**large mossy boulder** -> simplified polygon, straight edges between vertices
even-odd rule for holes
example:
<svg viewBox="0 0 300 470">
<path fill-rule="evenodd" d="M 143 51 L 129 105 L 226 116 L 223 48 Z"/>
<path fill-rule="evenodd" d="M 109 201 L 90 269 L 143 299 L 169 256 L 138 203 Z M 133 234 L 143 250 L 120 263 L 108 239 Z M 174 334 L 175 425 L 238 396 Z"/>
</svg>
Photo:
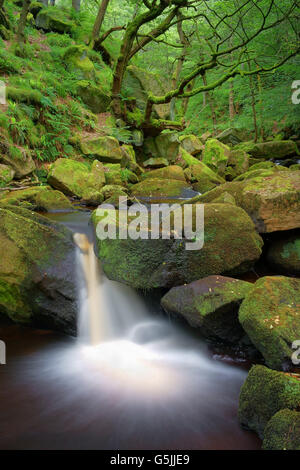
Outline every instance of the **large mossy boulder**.
<svg viewBox="0 0 300 470">
<path fill-rule="evenodd" d="M 87 80 L 82 80 L 77 82 L 76 89 L 76 94 L 81 98 L 83 102 L 92 112 L 97 114 L 106 112 L 108 109 L 111 101 L 110 97 L 101 87 L 94 84 Z"/>
<path fill-rule="evenodd" d="M 8 165 L 0 164 L 0 188 L 4 186 L 5 186 L 12 181 L 15 175 L 15 171 L 9 166 Z"/>
<path fill-rule="evenodd" d="M 300 376 L 295 374 L 289 374 L 272 370 L 260 365 L 256 365 L 251 368 L 246 380 L 241 389 L 239 404 L 239 422 L 246 428 L 257 432 L 260 437 L 263 438 L 265 428 L 270 419 L 279 411 L 284 409 L 297 410 L 300 406 Z"/>
<path fill-rule="evenodd" d="M 161 303 L 164 310 L 168 313 L 184 317 L 191 326 L 198 329 L 203 336 L 210 338 L 214 338 L 223 340 L 227 342 L 234 343 L 242 337 L 243 331 L 238 320 L 238 310 L 241 303 L 245 296 L 252 288 L 252 284 L 239 280 L 227 277 L 214 275 L 182 286 L 174 287 L 162 298 Z"/>
<path fill-rule="evenodd" d="M 2 197 L 0 197 L 0 205 L 12 205 L 19 206 L 33 210 L 39 210 L 47 212 L 51 212 L 72 210 L 72 205 L 67 197 L 59 191 L 56 191 L 47 186 L 38 186 L 25 189 L 15 190 L 7 193 Z"/>
<path fill-rule="evenodd" d="M 300 450 L 300 412 L 292 411 L 288 409 L 284 409 L 275 414 L 268 423 L 264 432 L 263 450 Z"/>
<path fill-rule="evenodd" d="M 68 16 L 63 10 L 55 7 L 51 7 L 47 8 L 43 8 L 37 15 L 35 21 L 37 28 L 42 29 L 47 32 L 51 31 L 63 34 L 67 33 L 71 33 L 72 30 L 75 24 Z"/>
<path fill-rule="evenodd" d="M 281 276 L 267 276 L 258 280 L 251 291 L 245 298 L 239 310 L 239 319 L 242 326 L 258 350 L 262 353 L 268 366 L 275 369 L 282 370 L 288 370 L 293 367 L 292 360 L 292 356 L 293 352 L 292 345 L 295 341 L 300 339 L 300 279 L 292 278 Z"/>
<path fill-rule="evenodd" d="M 238 176 L 243 174 L 248 171 L 249 167 L 249 155 L 245 152 L 242 150 L 231 150 L 226 169 L 225 170 L 226 179 L 231 180 Z"/>
<path fill-rule="evenodd" d="M 215 171 L 220 175 L 224 177 L 225 176 L 225 172 L 228 162 L 230 155 L 230 148 L 226 145 L 220 142 L 216 139 L 208 139 L 206 143 L 202 158 L 203 163 L 204 163 Z"/>
<path fill-rule="evenodd" d="M 168 84 L 165 79 L 161 79 L 158 75 L 133 65 L 130 65 L 126 70 L 126 74 L 124 79 L 123 86 L 124 90 L 128 93 L 128 88 L 136 100 L 138 106 L 141 111 L 145 110 L 147 98 L 149 92 L 159 96 L 165 95 L 168 90 Z M 170 104 L 161 104 L 154 106 L 155 117 L 162 119 L 168 119 L 170 112 Z"/>
<path fill-rule="evenodd" d="M 197 155 L 201 153 L 204 148 L 204 146 L 200 139 L 194 135 L 190 134 L 192 135 L 184 135 L 179 137 L 179 141 L 181 145 L 189 154 L 193 155 Z"/>
<path fill-rule="evenodd" d="M 274 165 L 273 167 L 269 168 L 257 168 L 250 167 L 249 171 L 245 171 L 247 172 L 241 174 L 234 179 L 234 181 L 242 181 L 249 180 L 255 178 L 263 178 L 267 177 L 272 176 L 278 172 L 290 171 L 286 167 L 279 165 Z M 269 162 L 264 162 L 267 163 L 271 163 Z M 254 165 L 254 167 L 258 166 Z"/>
<path fill-rule="evenodd" d="M 150 171 L 143 173 L 142 177 L 142 180 L 150 178 L 152 179 L 156 178 L 169 180 L 169 179 L 173 180 L 177 180 L 186 182 L 185 175 L 183 169 L 179 166 L 175 165 L 171 165 L 165 168 L 161 168 Z"/>
<path fill-rule="evenodd" d="M 131 191 L 131 195 L 135 197 L 139 200 L 150 199 L 157 201 L 163 201 L 165 202 L 178 199 L 185 197 L 186 192 L 192 191 L 191 186 L 186 182 L 185 177 L 183 180 L 179 179 L 168 179 L 161 177 L 155 176 L 154 178 L 150 177 L 145 179 L 141 182 L 132 186 Z"/>
<path fill-rule="evenodd" d="M 180 145 L 179 149 L 178 154 L 176 158 L 175 163 L 185 169 L 186 168 L 199 163 L 199 162 L 198 158 L 197 158 L 188 152 L 182 147 Z"/>
<path fill-rule="evenodd" d="M 270 265 L 282 273 L 296 274 L 300 275 L 300 234 L 295 234 L 272 241 L 268 250 L 267 255 L 267 259 Z"/>
<path fill-rule="evenodd" d="M 147 137 L 145 140 L 143 149 L 145 154 L 151 156 L 155 158 L 164 158 L 173 163 L 175 162 L 178 156 L 180 147 L 181 147 L 178 134 L 175 132 L 167 132 L 163 133 L 156 137 Z"/>
<path fill-rule="evenodd" d="M 223 143 L 224 144 L 234 146 L 239 144 L 242 140 L 240 134 L 240 133 L 237 129 L 231 128 L 227 128 L 229 129 L 226 129 L 216 136 L 216 139 Z"/>
<path fill-rule="evenodd" d="M 86 46 L 82 45 L 72 45 L 65 50 L 63 57 L 63 61 L 69 71 L 75 74 L 78 80 L 91 80 L 95 78 L 95 70 L 93 62 L 89 59 L 88 54 L 89 50 Z"/>
<path fill-rule="evenodd" d="M 149 239 L 119 239 L 117 229 L 117 239 L 108 238 L 104 240 L 97 238 L 98 255 L 101 260 L 104 271 L 110 279 L 120 281 L 137 288 L 148 289 L 162 287 L 171 287 L 198 280 L 213 274 L 235 274 L 247 272 L 261 255 L 262 240 L 255 231 L 253 223 L 247 214 L 240 208 L 227 204 L 209 204 L 204 207 L 204 244 L 201 250 L 198 245 L 187 248 L 187 242 L 192 243 L 198 241 L 193 236 L 192 240 L 182 239 L 161 239 L 151 239 L 151 226 L 148 227 L 147 235 Z M 187 209 L 185 204 L 177 215 L 181 218 L 187 217 L 196 229 L 201 229 L 201 220 L 196 212 L 196 205 Z M 95 211 L 93 215 L 93 221 L 97 232 L 98 224 L 101 220 L 100 214 Z M 128 230 L 128 222 L 118 221 L 124 231 Z M 171 232 L 177 227 L 172 224 L 176 217 L 176 212 L 171 222 Z M 185 210 L 190 211 L 186 215 Z M 167 215 L 167 221 L 171 219 Z"/>
<path fill-rule="evenodd" d="M 273 174 L 267 177 L 259 177 L 241 182 L 232 182 L 221 185 L 209 192 L 199 198 L 200 202 L 208 203 L 214 200 L 225 192 L 230 193 L 235 199 L 237 204 L 247 212 L 255 223 L 257 230 L 261 233 L 266 233 L 294 229 L 300 227 L 300 171 L 281 171 Z"/>
<path fill-rule="evenodd" d="M 96 160 L 90 168 L 87 164 L 73 160 L 64 158 L 56 160 L 51 166 L 48 176 L 48 183 L 56 189 L 61 190 L 65 195 L 86 199 L 91 192 L 99 192 L 105 183 L 105 179 L 104 168 L 102 164 Z"/>
<path fill-rule="evenodd" d="M 122 151 L 118 141 L 116 138 L 109 136 L 99 137 L 95 137 L 81 140 L 80 144 L 81 150 L 83 154 L 88 156 L 92 156 L 102 162 L 109 163 L 120 163 L 123 157 Z"/>
<path fill-rule="evenodd" d="M 275 159 L 283 159 L 287 157 L 300 154 L 299 153 L 296 143 L 293 141 L 289 140 L 287 141 L 272 141 L 260 143 L 248 142 L 244 142 L 236 146 L 235 148 L 244 150 L 252 156 L 257 158 L 277 160 Z"/>
<path fill-rule="evenodd" d="M 30 154 L 30 152 L 24 149 L 18 151 L 18 155 L 14 156 L 10 155 L 8 147 L 6 152 L 8 153 L 0 154 L 0 162 L 5 165 L 10 167 L 14 172 L 14 179 L 21 179 L 31 174 L 36 168 L 35 164 Z"/>
<path fill-rule="evenodd" d="M 193 189 L 198 192 L 202 194 L 206 192 L 211 190 L 217 186 L 225 183 L 225 180 L 206 165 L 202 162 L 198 161 L 197 164 L 191 166 L 185 170 L 185 174 L 188 180 L 193 183 Z"/>
<path fill-rule="evenodd" d="M 0 207 L 0 243 L 3 248 L 0 260 L 0 312 L 7 315 L 13 322 L 54 329 L 70 334 L 76 334 L 77 297 L 75 273 L 75 249 L 72 238 L 72 233 L 61 225 L 49 221 L 48 219 L 20 207 L 9 206 L 7 209 Z"/>
<path fill-rule="evenodd" d="M 155 169 L 167 167 L 169 164 L 168 160 L 164 158 L 150 158 L 143 162 L 143 166 L 146 168 L 150 168 Z"/>
</svg>

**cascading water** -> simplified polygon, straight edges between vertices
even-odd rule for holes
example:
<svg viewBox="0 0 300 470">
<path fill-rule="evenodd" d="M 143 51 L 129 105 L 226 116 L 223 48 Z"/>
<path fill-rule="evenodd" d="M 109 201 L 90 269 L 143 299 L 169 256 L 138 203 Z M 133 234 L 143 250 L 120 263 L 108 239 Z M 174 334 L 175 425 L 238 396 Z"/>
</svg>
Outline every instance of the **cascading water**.
<svg viewBox="0 0 300 470">
<path fill-rule="evenodd" d="M 1 401 L 6 404 L 1 414 L 0 433 L 0 446 L 5 448 L 128 449 L 231 449 L 257 448 L 260 441 L 240 429 L 237 418 L 238 395 L 240 387 L 246 375 L 246 371 L 212 359 L 205 344 L 196 336 L 183 329 L 163 316 L 150 313 L 144 300 L 131 288 L 109 280 L 102 274 L 89 237 L 88 226 L 89 214 L 74 213 L 65 215 L 55 215 L 56 220 L 60 220 L 76 233 L 80 309 L 78 330 L 80 336 L 75 339 L 61 338 L 46 340 L 48 336 L 28 330 L 29 340 L 23 346 L 25 353 L 21 355 L 16 351 L 16 359 L 11 363 L 11 349 L 8 356 L 11 367 L 0 369 L 1 374 L 6 374 L 6 388 L 1 390 Z M 1 438 L 1 427 L 5 427 L 5 435 Z M 18 347 L 21 342 L 13 341 Z M 8 337 L 7 344 L 13 344 Z"/>
</svg>

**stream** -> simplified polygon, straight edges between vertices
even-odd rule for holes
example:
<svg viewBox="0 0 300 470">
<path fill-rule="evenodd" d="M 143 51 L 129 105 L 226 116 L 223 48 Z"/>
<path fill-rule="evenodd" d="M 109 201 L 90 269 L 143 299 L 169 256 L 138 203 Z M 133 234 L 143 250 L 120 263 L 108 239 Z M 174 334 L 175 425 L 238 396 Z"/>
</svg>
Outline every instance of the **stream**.
<svg viewBox="0 0 300 470">
<path fill-rule="evenodd" d="M 247 366 L 233 362 L 228 364 L 215 358 L 205 343 L 178 323 L 153 310 L 153 306 L 131 288 L 107 279 L 102 272 L 93 250 L 89 213 L 79 211 L 71 213 L 47 214 L 50 218 L 64 224 L 74 232 L 74 239 L 77 245 L 78 291 L 80 308 L 78 314 L 78 338 L 66 337 L 50 331 L 37 330 L 4 323 L 0 325 L 0 336 L 7 344 L 7 366 L 0 366 L 0 449 L 140 449 L 259 449 L 262 443 L 253 433 L 242 430 L 238 423 L 237 414 L 239 390 L 247 375 Z"/>
</svg>

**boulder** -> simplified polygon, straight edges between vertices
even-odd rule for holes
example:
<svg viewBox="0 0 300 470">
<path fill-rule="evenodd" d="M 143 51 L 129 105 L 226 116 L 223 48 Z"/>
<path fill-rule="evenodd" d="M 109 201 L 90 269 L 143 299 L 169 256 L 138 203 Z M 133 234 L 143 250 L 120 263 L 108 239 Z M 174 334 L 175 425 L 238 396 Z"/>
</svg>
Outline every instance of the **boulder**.
<svg viewBox="0 0 300 470">
<path fill-rule="evenodd" d="M 233 180 L 235 181 L 242 181 L 249 180 L 255 178 L 263 178 L 271 176 L 278 172 L 289 171 L 288 168 L 282 166 L 276 165 L 275 165 L 271 168 L 264 169 L 262 168 L 253 169 L 253 167 L 250 167 L 249 171 L 246 172 L 240 175 Z M 258 165 L 254 165 L 254 167 L 256 166 Z"/>
<path fill-rule="evenodd" d="M 164 158 L 150 158 L 143 162 L 143 166 L 146 168 L 150 167 L 151 168 L 160 168 L 167 167 L 169 164 L 168 160 Z"/>
<path fill-rule="evenodd" d="M 204 245 L 201 250 L 196 245 L 196 249 L 187 248 L 187 239 L 161 239 L 151 239 L 151 227 L 149 227 L 147 239 L 97 239 L 98 255 L 101 260 L 104 271 L 110 279 L 120 281 L 137 288 L 150 289 L 160 287 L 171 287 L 194 281 L 215 274 L 229 274 L 234 275 L 248 271 L 261 254 L 262 240 L 255 231 L 253 223 L 247 214 L 240 208 L 227 204 L 209 204 L 204 207 L 205 220 Z M 186 215 L 200 229 L 201 225 L 196 217 L 196 206 L 192 206 L 192 211 Z M 100 218 L 97 212 L 93 212 L 93 221 L 96 231 Z M 186 205 L 184 205 L 178 216 L 183 218 L 186 210 Z M 121 226 L 127 230 L 128 222 L 121 221 Z M 171 232 L 175 228 L 171 222 Z"/>
<path fill-rule="evenodd" d="M 300 412 L 293 411 L 288 409 L 285 409 L 278 412 L 271 418 L 266 427 L 264 433 L 264 439 L 262 449 L 265 450 L 300 450 Z"/>
<path fill-rule="evenodd" d="M 125 185 L 129 183 L 135 184 L 139 182 L 139 179 L 136 174 L 128 169 L 123 169 L 120 164 L 107 164 L 105 165 L 104 166 L 105 176 L 105 180 L 106 184 L 111 185 Z"/>
<path fill-rule="evenodd" d="M 267 259 L 271 266 L 275 267 L 279 271 L 291 274 L 300 274 L 300 234 L 297 234 L 286 237 L 272 241 L 268 250 L 267 255 Z"/>
<path fill-rule="evenodd" d="M 214 188 L 219 185 L 225 183 L 225 180 L 212 170 L 206 165 L 202 162 L 198 161 L 197 164 L 191 166 L 185 170 L 185 174 L 188 179 L 193 183 L 193 189 L 198 192 L 202 194 L 213 189 Z"/>
<path fill-rule="evenodd" d="M 95 68 L 93 62 L 89 59 L 88 54 L 89 50 L 86 46 L 82 45 L 72 45 L 65 50 L 63 57 L 63 63 L 67 66 L 68 70 L 76 75 L 77 80 L 93 80 L 95 77 Z"/>
<path fill-rule="evenodd" d="M 179 137 L 179 141 L 182 148 L 190 154 L 192 155 L 196 155 L 200 153 L 201 153 L 204 148 L 204 146 L 199 138 L 194 135 L 190 134 L 192 135 L 184 135 Z"/>
<path fill-rule="evenodd" d="M 258 435 L 263 439 L 265 428 L 270 419 L 279 411 L 283 409 L 298 410 L 300 405 L 300 376 L 295 374 L 291 374 L 275 371 L 261 365 L 254 365 L 251 369 L 241 389 L 238 414 L 240 423 L 245 427 L 258 433 Z"/>
<path fill-rule="evenodd" d="M 287 141 L 272 141 L 260 143 L 248 142 L 243 142 L 234 148 L 242 149 L 254 157 L 266 159 L 272 159 L 274 160 L 279 159 L 283 159 L 290 156 L 299 154 L 297 146 L 294 141 L 289 140 Z"/>
<path fill-rule="evenodd" d="M 238 320 L 238 310 L 241 303 L 245 296 L 252 288 L 252 284 L 250 283 L 228 277 L 214 275 L 179 287 L 174 287 L 162 298 L 161 303 L 162 307 L 167 313 L 182 316 L 193 327 L 198 329 L 203 336 L 210 338 L 216 338 L 233 343 L 240 339 L 243 335 L 243 331 Z"/>
<path fill-rule="evenodd" d="M 266 233 L 285 230 L 289 230 L 300 227 L 300 171 L 284 171 L 275 173 L 267 177 L 257 177 L 241 182 L 232 182 L 223 184 L 203 195 L 199 197 L 199 201 L 205 203 L 211 202 L 220 196 L 223 192 L 227 192 L 235 198 L 237 204 L 247 212 L 255 223 L 257 230 L 261 233 Z"/>
<path fill-rule="evenodd" d="M 230 148 L 226 145 L 220 142 L 216 139 L 208 139 L 205 145 L 205 149 L 204 150 L 202 159 L 203 163 L 204 163 L 215 171 L 220 175 L 224 177 L 226 168 L 228 164 L 228 162 L 230 155 Z"/>
<path fill-rule="evenodd" d="M 92 112 L 97 114 L 106 112 L 109 108 L 110 102 L 110 96 L 105 92 L 104 92 L 100 86 L 96 86 L 88 80 L 82 80 L 77 82 L 76 87 L 76 94 L 81 98 L 83 102 Z"/>
<path fill-rule="evenodd" d="M 179 147 L 179 151 L 175 161 L 175 163 L 183 168 L 189 167 L 189 166 L 193 165 L 197 165 L 199 162 L 198 158 L 195 157 L 186 151 L 183 147 Z"/>
<path fill-rule="evenodd" d="M 15 322 L 40 327 L 50 328 L 70 334 L 76 334 L 77 298 L 75 272 L 76 272 L 74 251 L 75 249 L 72 238 L 72 233 L 61 225 L 51 222 L 46 218 L 20 207 L 9 206 L 9 208 L 0 208 L 0 238 L 1 246 L 5 247 L 0 258 L 0 312 L 6 315 Z"/>
<path fill-rule="evenodd" d="M 52 190 L 49 186 L 38 186 L 25 189 L 15 190 L 10 192 L 0 199 L 0 203 L 3 205 L 12 205 L 21 206 L 33 210 L 40 210 L 48 212 L 63 210 L 71 210 L 72 206 L 67 197 L 61 192 Z"/>
<path fill-rule="evenodd" d="M 173 179 L 166 179 L 157 177 L 153 178 L 150 177 L 145 179 L 141 182 L 132 186 L 131 191 L 131 195 L 136 197 L 137 199 L 141 200 L 150 198 L 157 201 L 164 200 L 167 202 L 167 200 L 179 199 L 185 197 L 185 191 L 191 190 L 190 186 L 185 180 Z"/>
<path fill-rule="evenodd" d="M 10 167 L 14 171 L 14 175 L 15 179 L 21 179 L 29 175 L 36 169 L 35 164 L 30 154 L 30 152 L 25 149 L 18 149 L 18 154 L 19 152 L 18 158 L 11 156 L 7 147 L 7 153 L 0 155 L 0 162 L 5 165 Z"/>
<path fill-rule="evenodd" d="M 144 144 L 144 151 L 146 155 L 149 155 L 155 158 L 166 158 L 170 162 L 175 162 L 178 156 L 180 146 L 179 137 L 176 132 L 167 132 L 163 133 L 156 137 L 146 137 Z"/>
<path fill-rule="evenodd" d="M 186 182 L 185 175 L 183 169 L 179 166 L 175 165 L 171 165 L 165 168 L 161 168 L 143 173 L 142 178 L 142 180 L 150 178 L 153 179 L 157 178 L 160 179 L 173 180 L 177 180 Z"/>
<path fill-rule="evenodd" d="M 8 165 L 0 164 L 0 187 L 3 186 L 1 187 L 5 186 L 12 181 L 15 175 L 15 171 L 9 166 Z"/>
<path fill-rule="evenodd" d="M 35 199 L 36 204 L 38 209 L 44 211 L 48 212 L 67 211 L 72 210 L 72 205 L 68 198 L 61 192 L 56 190 L 50 190 L 46 191 L 43 191 L 38 194 Z"/>
<path fill-rule="evenodd" d="M 74 196 L 78 198 L 83 198 L 91 192 L 99 191 L 105 183 L 104 169 L 100 162 L 94 161 L 91 168 L 84 163 L 69 159 L 63 158 L 57 160 L 51 165 L 48 176 L 48 183 L 55 188 L 70 196 Z"/>
<path fill-rule="evenodd" d="M 240 137 L 239 133 L 236 129 L 232 128 L 228 128 L 216 136 L 216 139 L 224 144 L 234 146 L 240 143 L 242 139 Z"/>
<path fill-rule="evenodd" d="M 67 33 L 71 33 L 72 29 L 75 27 L 75 23 L 69 19 L 68 15 L 61 9 L 53 7 L 43 8 L 37 15 L 35 21 L 37 28 L 43 29 L 45 31 L 51 31 L 63 34 Z"/>
<path fill-rule="evenodd" d="M 226 177 L 229 181 L 242 174 L 243 174 L 248 171 L 249 165 L 249 155 L 245 152 L 242 150 L 231 150 L 227 166 L 225 172 Z"/>
<path fill-rule="evenodd" d="M 84 155 L 91 155 L 95 158 L 102 162 L 109 163 L 120 163 L 123 157 L 121 149 L 118 140 L 113 137 L 106 136 L 104 137 L 95 137 L 81 140 L 80 145 L 81 150 Z"/>
<path fill-rule="evenodd" d="M 300 280 L 298 279 L 281 276 L 267 276 L 258 280 L 255 284 L 252 290 L 245 298 L 239 310 L 239 321 L 255 346 L 262 354 L 268 366 L 275 369 L 282 370 L 288 370 L 293 367 L 292 360 L 293 351 L 292 346 L 293 342 L 300 339 Z"/>
</svg>

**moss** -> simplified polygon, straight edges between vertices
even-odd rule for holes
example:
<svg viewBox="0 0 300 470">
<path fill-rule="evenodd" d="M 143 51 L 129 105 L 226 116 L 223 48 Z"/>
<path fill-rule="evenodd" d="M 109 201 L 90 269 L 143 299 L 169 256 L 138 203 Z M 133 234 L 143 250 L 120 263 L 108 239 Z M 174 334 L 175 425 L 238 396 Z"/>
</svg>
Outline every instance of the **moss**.
<svg viewBox="0 0 300 470">
<path fill-rule="evenodd" d="M 6 185 L 13 180 L 15 173 L 15 171 L 10 167 L 6 165 L 0 164 L 0 187 Z"/>
<path fill-rule="evenodd" d="M 241 150 L 231 150 L 230 153 L 227 166 L 225 171 L 226 179 L 231 180 L 247 171 L 249 167 L 249 155 L 245 152 Z"/>
<path fill-rule="evenodd" d="M 59 9 L 55 7 L 50 7 L 48 8 L 44 8 L 37 14 L 36 19 L 36 26 L 46 31 L 51 31 L 64 34 L 65 33 L 71 33 L 75 23 L 69 19 L 62 9 Z"/>
<path fill-rule="evenodd" d="M 95 78 L 95 70 L 93 62 L 89 59 L 88 54 L 88 47 L 81 45 L 72 45 L 66 49 L 63 58 L 64 61 L 70 71 L 76 74 L 77 79 L 82 80 L 91 80 Z M 78 90 L 78 83 L 77 88 Z"/>
<path fill-rule="evenodd" d="M 264 357 L 268 366 L 280 370 L 285 370 L 292 366 L 291 358 L 292 354 L 292 343 L 300 337 L 299 305 L 300 303 L 300 280 L 281 276 L 267 276 L 258 280 L 255 284 L 251 293 L 247 295 L 241 306 L 239 313 L 239 319 L 241 324 L 253 343 Z"/>
<path fill-rule="evenodd" d="M 82 100 L 91 110 L 94 113 L 103 113 L 107 111 L 109 107 L 110 103 L 110 97 L 107 93 L 102 90 L 100 86 L 96 86 L 92 83 L 86 80 L 82 80 L 77 82 L 76 89 L 76 93 Z"/>
<path fill-rule="evenodd" d="M 177 165 L 179 165 L 183 167 L 184 168 L 189 167 L 193 165 L 197 165 L 199 162 L 199 160 L 187 152 L 184 148 L 180 147 L 179 150 L 178 155 L 175 161 Z"/>
<path fill-rule="evenodd" d="M 110 163 L 120 163 L 123 157 L 120 146 L 118 141 L 113 137 L 107 136 L 109 137 L 95 137 L 91 139 L 85 139 L 81 140 L 80 145 L 81 150 L 84 155 L 91 155 L 96 158 L 100 161 Z"/>
<path fill-rule="evenodd" d="M 193 189 L 201 193 L 204 193 L 211 190 L 217 186 L 224 183 L 226 181 L 218 175 L 206 165 L 202 162 L 198 161 L 197 164 L 193 165 L 186 170 L 185 169 L 185 173 L 187 177 L 193 184 Z"/>
<path fill-rule="evenodd" d="M 204 148 L 204 146 L 199 138 L 194 135 L 183 135 L 179 137 L 179 141 L 181 145 L 182 148 L 187 152 L 192 155 L 196 155 L 201 153 Z"/>
<path fill-rule="evenodd" d="M 272 370 L 260 365 L 257 365 L 252 367 L 246 380 L 241 389 L 239 405 L 239 420 L 242 425 L 247 428 L 256 431 L 262 439 L 263 438 L 265 428 L 270 419 L 279 411 L 287 408 L 294 411 L 300 407 L 300 376 L 289 374 Z"/>
<path fill-rule="evenodd" d="M 47 212 L 72 210 L 72 205 L 66 196 L 62 193 L 58 191 L 51 190 L 49 191 L 44 191 L 39 193 L 36 198 L 35 201 L 38 209 L 43 210 Z"/>
<path fill-rule="evenodd" d="M 248 142 L 244 142 L 236 146 L 235 149 L 240 149 L 245 151 L 254 157 L 260 157 L 268 159 L 277 159 L 284 158 L 291 155 L 297 155 L 299 154 L 297 146 L 295 142 L 291 141 L 271 141 L 269 142 L 260 143 Z"/>
<path fill-rule="evenodd" d="M 151 198 L 159 200 L 166 198 L 180 198 L 182 195 L 184 190 L 191 187 L 184 181 L 177 179 L 148 178 L 143 181 L 133 186 L 131 192 L 132 195 L 139 199 L 147 198 Z"/>
<path fill-rule="evenodd" d="M 281 166 L 276 166 L 276 165 L 271 168 L 259 168 L 253 169 L 253 167 L 251 167 L 249 171 L 244 173 L 237 177 L 236 177 L 234 181 L 242 181 L 259 177 L 264 178 L 269 176 L 273 176 L 276 172 L 281 171 L 287 171 L 289 170 L 285 167 Z M 256 166 L 258 165 L 253 165 Z"/>
<path fill-rule="evenodd" d="M 25 205 L 22 203 L 26 202 L 30 204 L 31 209 L 36 209 L 37 205 L 36 201 L 40 193 L 49 192 L 45 186 L 36 186 L 38 187 L 33 187 L 25 189 L 18 190 L 12 191 L 4 195 L 0 200 L 1 204 L 20 205 Z"/>
<path fill-rule="evenodd" d="M 242 281 L 227 277 L 219 276 L 210 276 L 187 285 L 172 288 L 162 299 L 161 304 L 166 312 L 176 314 L 184 317 L 190 325 L 200 330 L 203 335 L 210 338 L 215 338 L 234 343 L 244 335 L 238 321 L 238 309 L 241 302 L 245 296 L 252 288 L 252 284 Z"/>
<path fill-rule="evenodd" d="M 217 172 L 220 176 L 225 176 L 225 171 L 230 155 L 230 148 L 224 144 L 215 139 L 208 139 L 205 145 L 205 148 L 203 154 L 202 161 L 211 168 Z"/>
<path fill-rule="evenodd" d="M 147 167 L 154 168 L 160 168 L 167 167 L 169 164 L 168 160 L 164 158 L 150 158 L 143 162 L 143 165 L 146 169 Z"/>
<path fill-rule="evenodd" d="M 292 411 L 288 409 L 284 409 L 275 414 L 268 423 L 265 429 L 264 435 L 263 448 L 265 450 L 300 450 L 300 412 Z"/>
<path fill-rule="evenodd" d="M 19 103 L 23 103 L 35 105 L 41 105 L 41 101 L 43 96 L 40 91 L 27 88 L 17 88 L 12 86 L 8 86 L 7 89 L 7 98 L 11 100 Z"/>
<path fill-rule="evenodd" d="M 151 171 L 145 172 L 142 176 L 142 180 L 149 179 L 147 178 L 154 179 L 152 178 L 164 179 L 169 180 L 169 179 L 173 180 L 186 181 L 184 173 L 181 167 L 174 165 L 172 165 L 165 168 L 159 168 Z"/>
</svg>

